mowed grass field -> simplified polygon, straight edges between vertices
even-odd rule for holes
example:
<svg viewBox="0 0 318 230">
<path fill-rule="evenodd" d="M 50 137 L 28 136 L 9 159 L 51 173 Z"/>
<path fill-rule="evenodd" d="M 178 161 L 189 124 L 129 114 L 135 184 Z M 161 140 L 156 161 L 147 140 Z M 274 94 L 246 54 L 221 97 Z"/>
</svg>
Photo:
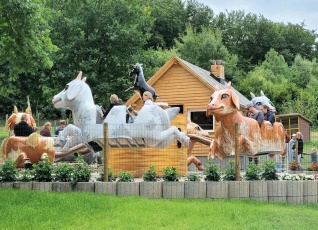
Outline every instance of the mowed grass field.
<svg viewBox="0 0 318 230">
<path fill-rule="evenodd" d="M 83 193 L 60 193 L 32 191 L 26 190 L 0 189 L 1 200 L 0 205 L 0 229 L 139 229 L 199 229 L 264 229 L 315 229 L 315 221 L 318 215 L 318 204 L 302 205 L 294 205 L 286 203 L 272 203 L 244 200 L 227 199 L 223 200 L 195 199 L 149 199 L 138 197 L 117 197 L 103 194 Z"/>
</svg>

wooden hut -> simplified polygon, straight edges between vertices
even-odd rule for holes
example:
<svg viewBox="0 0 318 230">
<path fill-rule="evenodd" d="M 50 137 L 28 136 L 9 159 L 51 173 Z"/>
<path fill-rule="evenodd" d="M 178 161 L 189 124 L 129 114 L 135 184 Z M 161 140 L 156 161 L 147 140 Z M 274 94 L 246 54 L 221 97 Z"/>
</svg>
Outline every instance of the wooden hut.
<svg viewBox="0 0 318 230">
<path fill-rule="evenodd" d="M 281 122 L 283 125 L 285 129 L 290 136 L 295 133 L 300 132 L 303 134 L 303 141 L 307 142 L 310 141 L 310 127 L 312 123 L 310 120 L 301 115 L 297 113 L 292 113 L 290 114 L 285 114 L 275 115 L 276 121 Z"/>
<path fill-rule="evenodd" d="M 160 97 L 155 101 L 167 103 L 172 107 L 180 107 L 180 113 L 171 123 L 182 131 L 186 132 L 186 128 L 188 117 L 193 122 L 197 123 L 203 128 L 207 130 L 213 139 L 215 127 L 219 124 L 215 123 L 214 118 L 208 118 L 205 114 L 210 97 L 217 87 L 221 89 L 226 88 L 224 76 L 224 66 L 218 61 L 213 62 L 211 66 L 211 71 L 205 70 L 177 57 L 172 57 L 146 82 L 152 86 Z M 149 156 L 149 151 L 157 151 L 159 150 L 139 149 L 110 149 L 110 166 L 117 171 L 127 167 L 119 162 L 137 162 L 134 156 L 137 155 L 140 159 L 144 156 L 148 157 L 149 161 L 144 160 L 139 164 L 131 167 L 139 168 L 134 175 L 139 175 L 141 171 L 149 168 L 150 163 L 159 166 L 159 170 L 169 165 L 171 166 L 171 160 L 179 170 L 180 174 L 187 174 L 186 158 L 187 160 L 187 148 L 177 148 L 177 143 L 173 143 L 170 147 L 160 151 L 161 157 Z M 135 110 L 139 110 L 144 105 L 138 93 L 136 93 L 126 102 L 126 105 L 131 105 Z M 196 156 L 208 156 L 208 147 L 200 144 L 196 144 L 192 154 Z M 239 97 L 241 106 L 243 109 L 249 100 L 245 97 L 232 86 Z M 122 160 L 117 160 L 114 162 L 116 158 L 121 156 Z M 128 153 L 122 156 L 123 152 Z M 164 158 L 172 158 L 169 160 Z"/>
</svg>

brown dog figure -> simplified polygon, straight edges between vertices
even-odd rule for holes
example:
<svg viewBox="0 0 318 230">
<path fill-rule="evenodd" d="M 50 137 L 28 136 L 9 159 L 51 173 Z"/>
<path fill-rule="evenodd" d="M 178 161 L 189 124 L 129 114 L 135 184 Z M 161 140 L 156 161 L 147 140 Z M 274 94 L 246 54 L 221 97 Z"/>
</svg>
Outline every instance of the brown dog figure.
<svg viewBox="0 0 318 230">
<path fill-rule="evenodd" d="M 257 154 L 265 154 L 278 153 L 285 155 L 286 153 L 284 127 L 279 123 L 275 122 L 274 125 L 269 127 L 267 122 L 263 122 L 261 129 L 259 127 L 257 121 L 251 118 L 245 117 L 239 112 L 240 105 L 239 103 L 239 99 L 236 93 L 231 90 L 231 82 L 229 82 L 226 89 L 218 89 L 211 95 L 211 99 L 208 105 L 206 116 L 214 116 L 217 122 L 221 123 L 216 129 L 215 136 L 215 140 L 211 142 L 209 154 L 213 159 L 217 156 L 218 158 L 222 159 L 226 156 L 234 155 L 235 140 L 234 133 L 234 124 L 238 123 L 239 147 L 240 154 L 253 156 Z"/>
</svg>

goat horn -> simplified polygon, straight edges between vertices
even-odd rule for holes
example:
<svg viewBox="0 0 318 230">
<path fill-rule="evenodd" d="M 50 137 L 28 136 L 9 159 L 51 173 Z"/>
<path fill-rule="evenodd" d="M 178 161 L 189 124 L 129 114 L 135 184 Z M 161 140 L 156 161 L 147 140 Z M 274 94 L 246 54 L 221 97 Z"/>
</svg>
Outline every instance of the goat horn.
<svg viewBox="0 0 318 230">
<path fill-rule="evenodd" d="M 250 93 L 251 97 L 254 98 L 255 98 L 255 96 L 251 91 Z"/>
</svg>

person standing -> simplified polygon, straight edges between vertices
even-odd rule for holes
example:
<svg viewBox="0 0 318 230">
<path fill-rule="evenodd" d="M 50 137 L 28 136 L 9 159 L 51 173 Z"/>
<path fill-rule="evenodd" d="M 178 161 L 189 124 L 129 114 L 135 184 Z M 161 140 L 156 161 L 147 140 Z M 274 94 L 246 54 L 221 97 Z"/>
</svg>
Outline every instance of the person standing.
<svg viewBox="0 0 318 230">
<path fill-rule="evenodd" d="M 61 120 L 59 121 L 60 125 L 59 128 L 56 129 L 54 134 L 56 135 L 54 136 L 58 136 L 60 131 L 62 131 L 66 126 L 66 121 L 65 120 Z"/>
<path fill-rule="evenodd" d="M 268 121 L 273 125 L 275 121 L 275 117 L 273 112 L 269 111 L 269 107 L 268 106 L 263 104 L 262 106 L 261 104 L 261 108 L 260 106 L 262 112 L 264 115 L 264 120 L 267 121 Z"/>
<path fill-rule="evenodd" d="M 296 140 L 298 143 L 298 162 L 301 163 L 301 160 L 303 152 L 303 136 L 301 132 L 297 132 L 296 135 Z"/>
<path fill-rule="evenodd" d="M 43 127 L 44 128 L 40 131 L 40 135 L 46 137 L 51 137 L 51 128 L 52 126 L 50 122 L 46 122 Z"/>
<path fill-rule="evenodd" d="M 14 125 L 14 132 L 15 136 L 28 136 L 34 132 L 34 131 L 33 127 L 28 124 L 27 123 L 27 114 L 23 114 L 21 117 L 21 121 L 17 124 Z"/>
<path fill-rule="evenodd" d="M 296 138 L 296 134 L 293 134 L 291 139 L 288 144 L 288 161 L 289 163 L 293 161 L 295 157 L 295 146 Z"/>
</svg>

